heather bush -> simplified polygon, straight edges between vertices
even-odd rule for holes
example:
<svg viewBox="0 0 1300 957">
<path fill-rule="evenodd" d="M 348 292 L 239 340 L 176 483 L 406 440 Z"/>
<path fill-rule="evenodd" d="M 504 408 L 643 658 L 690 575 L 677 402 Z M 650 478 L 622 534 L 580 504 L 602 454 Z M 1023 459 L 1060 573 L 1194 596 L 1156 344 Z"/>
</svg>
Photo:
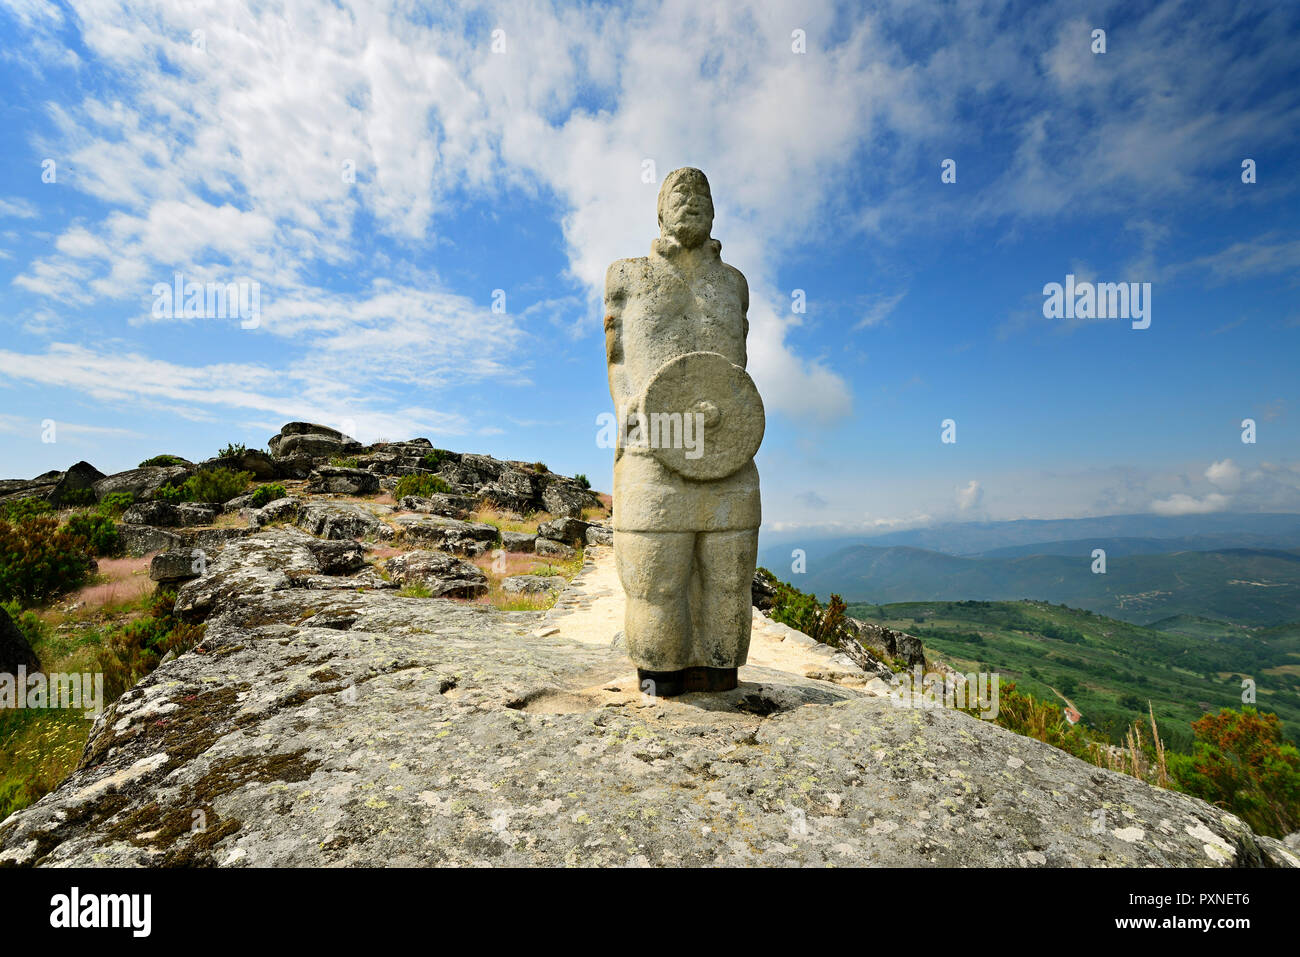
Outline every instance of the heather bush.
<svg viewBox="0 0 1300 957">
<path fill-rule="evenodd" d="M 259 486 L 252 494 L 250 501 L 251 507 L 260 508 L 272 501 L 288 496 L 284 486 L 278 482 Z"/>
<path fill-rule="evenodd" d="M 12 521 L 19 521 L 25 518 L 40 515 L 52 515 L 56 510 L 44 499 L 33 497 L 26 497 L 7 501 L 0 505 L 0 518 Z"/>
<path fill-rule="evenodd" d="M 71 533 L 85 540 L 91 554 L 95 556 L 111 556 L 120 555 L 123 550 L 123 544 L 116 525 L 112 517 L 102 512 L 76 512 L 70 516 L 65 527 Z"/>
<path fill-rule="evenodd" d="M 88 539 L 73 528 L 59 526 L 56 519 L 48 516 L 32 516 L 16 522 L 0 519 L 0 601 L 16 600 L 25 606 L 37 605 L 59 594 L 77 588 L 86 580 L 93 566 Z"/>
<path fill-rule="evenodd" d="M 444 494 L 450 492 L 451 488 L 444 479 L 436 475 L 421 474 L 403 476 L 398 482 L 394 495 L 398 500 L 408 495 L 426 497 L 436 494 Z"/>
<path fill-rule="evenodd" d="M 172 466 L 185 465 L 189 464 L 182 458 L 178 456 L 169 454 L 161 454 L 145 460 L 140 463 L 139 467 Z"/>
</svg>

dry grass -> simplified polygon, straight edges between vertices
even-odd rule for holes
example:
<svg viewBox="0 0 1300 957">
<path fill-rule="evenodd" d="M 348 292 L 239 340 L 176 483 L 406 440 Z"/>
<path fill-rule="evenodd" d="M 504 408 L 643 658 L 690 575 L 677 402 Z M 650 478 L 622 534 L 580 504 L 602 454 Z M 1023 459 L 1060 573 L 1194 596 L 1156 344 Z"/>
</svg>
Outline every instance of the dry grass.
<svg viewBox="0 0 1300 957">
<path fill-rule="evenodd" d="M 1153 710 L 1149 701 L 1149 718 L 1151 741 L 1149 750 L 1143 739 L 1142 721 L 1136 720 L 1126 733 L 1123 745 L 1107 747 L 1099 750 L 1096 761 L 1098 765 L 1133 776 L 1159 787 L 1169 787 L 1169 780 L 1165 748 L 1159 734 Z"/>
<path fill-rule="evenodd" d="M 82 619 L 101 614 L 111 616 L 140 609 L 155 589 L 155 583 L 149 579 L 149 568 L 154 553 L 142 557 L 102 558 L 98 560 L 99 572 L 89 583 L 65 598 L 58 607 L 65 617 L 73 614 Z"/>
<path fill-rule="evenodd" d="M 470 514 L 468 520 L 496 527 L 500 531 L 509 531 L 535 535 L 539 524 L 551 520 L 553 516 L 546 512 L 535 512 L 523 517 L 522 520 L 505 511 L 489 505 L 481 505 Z"/>
</svg>

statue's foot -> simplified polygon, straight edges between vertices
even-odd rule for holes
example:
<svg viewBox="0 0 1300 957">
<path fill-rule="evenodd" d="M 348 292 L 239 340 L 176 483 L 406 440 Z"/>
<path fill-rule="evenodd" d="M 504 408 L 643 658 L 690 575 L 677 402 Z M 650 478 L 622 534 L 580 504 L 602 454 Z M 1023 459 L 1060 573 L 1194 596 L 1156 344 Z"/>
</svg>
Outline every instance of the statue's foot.
<svg viewBox="0 0 1300 957">
<path fill-rule="evenodd" d="M 738 668 L 691 667 L 675 671 L 649 671 L 638 668 L 638 683 L 641 691 L 652 696 L 661 697 L 672 697 L 689 692 L 720 692 L 735 689 L 738 685 Z"/>
</svg>

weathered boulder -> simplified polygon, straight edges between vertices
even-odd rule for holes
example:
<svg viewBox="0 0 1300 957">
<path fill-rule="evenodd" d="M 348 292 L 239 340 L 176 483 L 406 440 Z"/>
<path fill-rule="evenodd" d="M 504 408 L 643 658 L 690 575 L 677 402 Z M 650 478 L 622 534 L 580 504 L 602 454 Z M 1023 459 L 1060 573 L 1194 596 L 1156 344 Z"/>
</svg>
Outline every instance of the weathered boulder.
<svg viewBox="0 0 1300 957">
<path fill-rule="evenodd" d="M 148 501 L 134 504 L 126 509 L 122 517 L 123 522 L 130 524 L 147 525 L 164 528 L 182 527 L 212 524 L 220 510 L 219 506 L 195 502 L 172 503 L 160 501 Z"/>
<path fill-rule="evenodd" d="M 179 549 L 185 547 L 185 541 L 179 534 L 150 525 L 130 524 L 125 523 L 116 526 L 126 554 L 133 556 L 142 556 L 148 553 Z"/>
<path fill-rule="evenodd" d="M 181 485 L 194 471 L 193 467 L 179 466 L 147 466 L 109 475 L 96 481 L 93 487 L 97 500 L 101 501 L 110 494 L 121 493 L 131 494 L 137 502 L 145 501 L 154 497 L 158 490 L 164 486 Z"/>
<path fill-rule="evenodd" d="M 442 550 L 471 555 L 481 554 L 494 544 L 499 534 L 495 527 L 482 523 L 468 522 L 432 514 L 426 515 L 399 515 L 394 520 L 402 540 L 431 546 Z"/>
<path fill-rule="evenodd" d="M 315 539 L 306 543 L 306 547 L 312 552 L 317 561 L 320 572 L 325 575 L 348 575 L 366 568 L 365 548 L 357 542 L 350 540 L 321 541 Z"/>
<path fill-rule="evenodd" d="M 1 605 L 0 607 L 0 675 L 16 676 L 19 667 L 25 668 L 27 672 L 32 673 L 39 671 L 41 667 L 40 660 L 23 633 Z"/>
<path fill-rule="evenodd" d="M 774 606 L 778 591 L 778 580 L 764 569 L 759 568 L 755 573 L 751 587 L 751 600 L 753 606 L 763 612 L 767 612 Z"/>
<path fill-rule="evenodd" d="M 534 544 L 534 552 L 539 555 L 564 559 L 573 559 L 576 555 L 576 550 L 564 543 L 541 537 L 536 537 Z"/>
<path fill-rule="evenodd" d="M 536 510 L 538 500 L 538 481 L 536 475 L 517 469 L 503 468 L 493 480 L 479 486 L 477 490 L 477 497 L 480 503 L 489 504 L 497 508 L 524 512 Z"/>
<path fill-rule="evenodd" d="M 154 556 L 150 564 L 149 576 L 152 581 L 163 583 L 170 583 L 190 580 L 200 576 L 206 556 L 191 549 L 163 552 Z"/>
<path fill-rule="evenodd" d="M 98 718 L 77 769 L 54 791 L 0 823 L 0 864 L 59 866 L 448 866 L 917 866 L 1224 867 L 1298 863 L 1284 843 L 1255 835 L 1238 819 L 1197 799 L 1087 764 L 1059 750 L 952 710 L 897 708 L 889 698 L 771 668 L 746 666 L 734 692 L 645 700 L 622 648 L 537 632 L 538 615 L 473 604 L 405 599 L 388 590 L 273 588 L 258 575 L 210 616 L 201 648 L 164 663 Z M 236 551 L 292 530 L 275 530 L 229 546 Z M 204 814 L 206 830 L 191 829 L 196 809 Z"/>
<path fill-rule="evenodd" d="M 384 566 L 394 580 L 405 585 L 418 584 L 428 588 L 433 597 L 474 598 L 487 593 L 488 587 L 486 574 L 475 565 L 440 551 L 418 550 L 400 554 L 389 559 Z"/>
<path fill-rule="evenodd" d="M 436 494 L 427 497 L 411 495 L 404 496 L 398 503 L 399 507 L 404 510 L 429 514 L 436 514 L 454 518 L 462 518 L 471 512 L 475 505 L 474 499 L 466 496 L 447 494 Z"/>
<path fill-rule="evenodd" d="M 919 665 L 925 667 L 925 657 L 923 644 L 919 638 L 893 630 L 881 625 L 847 617 L 846 622 L 859 642 L 869 650 L 873 649 L 879 654 L 905 662 L 909 668 Z"/>
<path fill-rule="evenodd" d="M 80 461 L 69 468 L 61 477 L 46 497 L 52 505 L 83 504 L 86 498 L 95 499 L 94 487 L 96 482 L 106 477 L 105 475 L 88 462 Z"/>
<path fill-rule="evenodd" d="M 292 587 L 287 573 L 297 571 L 320 574 L 321 568 L 312 547 L 316 543 L 308 535 L 293 528 L 268 530 L 231 543 L 206 564 L 206 574 L 181 587 L 177 594 L 175 613 L 189 619 L 199 620 L 236 599 Z"/>
<path fill-rule="evenodd" d="M 579 517 L 584 509 L 595 504 L 591 493 L 572 480 L 554 477 L 543 489 L 541 500 L 542 509 L 553 515 Z"/>
<path fill-rule="evenodd" d="M 362 469 L 322 465 L 313 470 L 307 490 L 312 493 L 321 494 L 363 495 L 378 493 L 380 486 L 379 476 L 371 472 Z"/>
<path fill-rule="evenodd" d="M 561 517 L 538 524 L 537 533 L 538 537 L 561 542 L 576 547 L 582 546 L 586 540 L 586 533 L 591 524 L 576 518 L 568 517 Z"/>
<path fill-rule="evenodd" d="M 383 540 L 393 538 L 393 530 L 379 518 L 371 508 L 380 510 L 381 514 L 386 514 L 392 510 L 384 506 L 364 507 L 353 503 L 337 502 L 307 502 L 298 510 L 297 523 L 299 527 L 319 537 L 330 539 L 352 539 L 367 537 Z M 267 509 L 277 503 L 268 503 Z"/>
<path fill-rule="evenodd" d="M 614 542 L 614 532 L 612 528 L 606 525 L 598 524 L 592 524 L 585 530 L 585 542 L 589 545 L 601 545 L 612 546 Z"/>
<path fill-rule="evenodd" d="M 288 496 L 273 500 L 259 509 L 248 509 L 248 516 L 251 523 L 260 526 L 286 522 L 296 522 L 303 505 L 302 499 L 292 496 Z"/>
<path fill-rule="evenodd" d="M 530 595 L 556 593 L 563 589 L 567 583 L 566 579 L 562 576 L 519 575 L 505 578 L 502 582 L 503 591 L 516 594 Z"/>
<path fill-rule="evenodd" d="M 284 425 L 279 433 L 267 442 L 273 459 L 288 459 L 303 456 L 313 459 L 327 458 L 361 446 L 353 439 L 330 427 L 311 423 L 293 422 Z"/>
<path fill-rule="evenodd" d="M 535 534 L 503 530 L 500 534 L 502 548 L 509 552 L 534 552 L 537 535 Z"/>
<path fill-rule="evenodd" d="M 236 472 L 243 471 L 250 472 L 257 481 L 270 481 L 278 476 L 277 465 L 273 457 L 260 450 L 249 449 L 233 455 L 215 457 L 199 464 L 196 470 L 209 470 L 223 468 Z"/>
</svg>

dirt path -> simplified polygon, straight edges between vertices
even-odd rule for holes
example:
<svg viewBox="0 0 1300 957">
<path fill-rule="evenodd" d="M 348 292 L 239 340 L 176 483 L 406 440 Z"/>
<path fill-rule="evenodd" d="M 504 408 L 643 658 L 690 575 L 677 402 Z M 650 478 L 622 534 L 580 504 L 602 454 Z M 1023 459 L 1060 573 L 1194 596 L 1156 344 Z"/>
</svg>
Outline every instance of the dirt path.
<svg viewBox="0 0 1300 957">
<path fill-rule="evenodd" d="M 625 605 L 624 592 L 618 578 L 611 547 L 589 546 L 586 552 L 586 563 L 544 619 L 537 633 L 545 636 L 556 635 L 585 644 L 601 645 L 626 651 L 622 636 Z M 863 691 L 885 694 L 887 686 L 878 679 L 869 679 L 847 659 L 799 632 L 765 617 L 755 608 L 748 663 L 740 669 L 740 681 L 757 680 L 751 673 L 756 668 L 768 668 L 804 677 L 830 681 Z M 626 673 L 616 682 L 620 688 L 635 689 L 635 668 L 629 659 Z"/>
</svg>

